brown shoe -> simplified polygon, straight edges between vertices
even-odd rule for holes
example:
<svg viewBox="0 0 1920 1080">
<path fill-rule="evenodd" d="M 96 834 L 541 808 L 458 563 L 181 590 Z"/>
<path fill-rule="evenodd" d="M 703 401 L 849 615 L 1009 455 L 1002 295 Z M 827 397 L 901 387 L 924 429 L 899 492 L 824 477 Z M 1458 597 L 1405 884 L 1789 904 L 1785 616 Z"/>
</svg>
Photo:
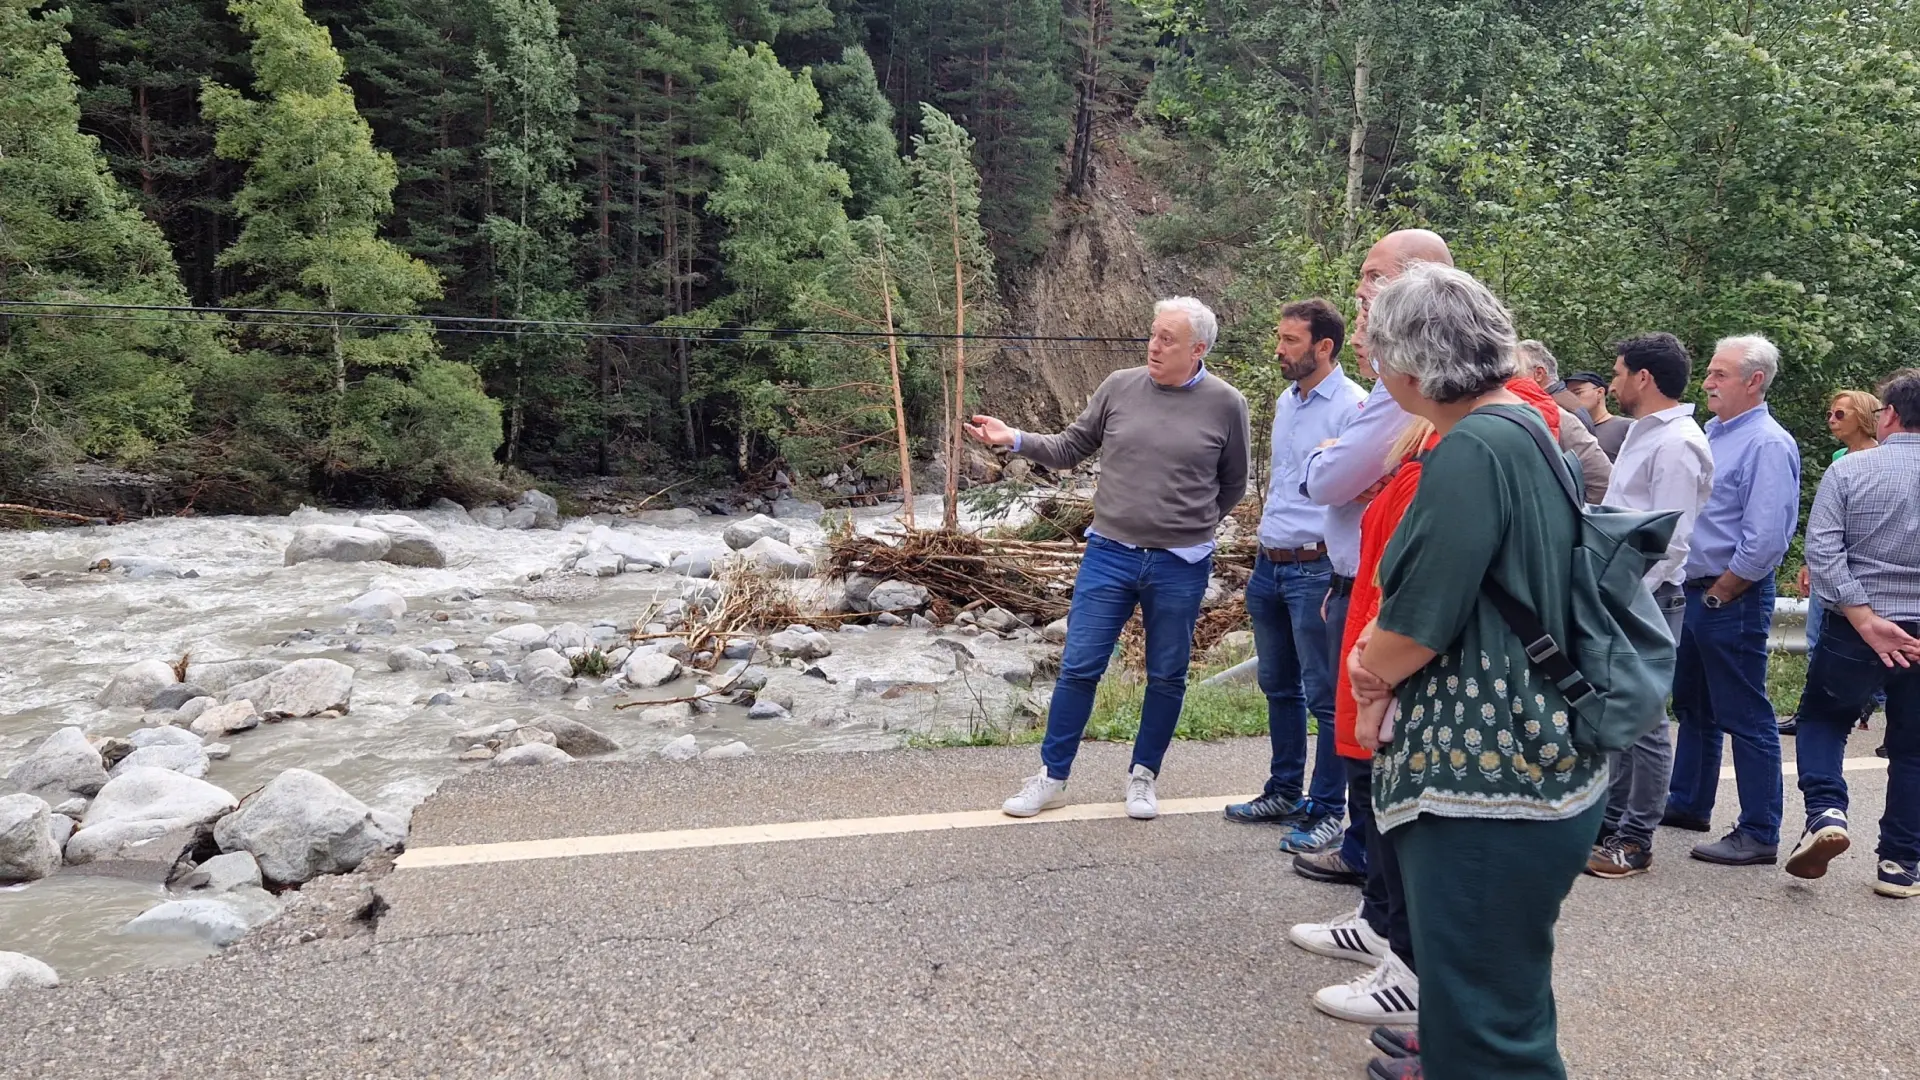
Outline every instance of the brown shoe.
<svg viewBox="0 0 1920 1080">
<path fill-rule="evenodd" d="M 1603 878 L 1624 878 L 1643 874 L 1651 870 L 1652 858 L 1649 846 L 1637 840 L 1616 834 L 1592 852 L 1585 870 L 1588 875 Z"/>
</svg>

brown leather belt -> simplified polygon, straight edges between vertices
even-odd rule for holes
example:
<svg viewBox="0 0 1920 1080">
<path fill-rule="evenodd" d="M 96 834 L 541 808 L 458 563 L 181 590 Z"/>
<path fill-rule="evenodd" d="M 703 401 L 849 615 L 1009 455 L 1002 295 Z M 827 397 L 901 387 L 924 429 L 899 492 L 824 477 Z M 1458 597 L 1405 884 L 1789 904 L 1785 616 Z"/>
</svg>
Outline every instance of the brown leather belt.
<svg viewBox="0 0 1920 1080">
<path fill-rule="evenodd" d="M 1326 550 L 1322 544 L 1307 547 L 1292 549 L 1262 549 L 1262 552 L 1270 562 L 1292 564 L 1316 561 L 1326 557 Z"/>
</svg>

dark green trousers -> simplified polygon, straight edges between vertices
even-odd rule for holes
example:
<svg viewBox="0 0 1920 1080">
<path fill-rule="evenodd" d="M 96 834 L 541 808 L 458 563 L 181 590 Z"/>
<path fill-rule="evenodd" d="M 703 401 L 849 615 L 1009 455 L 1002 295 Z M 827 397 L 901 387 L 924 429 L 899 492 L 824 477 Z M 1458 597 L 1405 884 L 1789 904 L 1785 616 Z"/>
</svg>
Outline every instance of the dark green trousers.
<svg viewBox="0 0 1920 1080">
<path fill-rule="evenodd" d="M 1589 811 L 1565 821 L 1541 822 L 1421 816 L 1387 834 L 1398 853 L 1419 973 L 1421 1059 L 1426 1080 L 1565 1080 L 1566 1071 L 1557 1046 L 1557 1014 L 1551 986 L 1554 931 L 1562 903 L 1585 864 L 1605 808 L 1598 803 Z"/>
</svg>

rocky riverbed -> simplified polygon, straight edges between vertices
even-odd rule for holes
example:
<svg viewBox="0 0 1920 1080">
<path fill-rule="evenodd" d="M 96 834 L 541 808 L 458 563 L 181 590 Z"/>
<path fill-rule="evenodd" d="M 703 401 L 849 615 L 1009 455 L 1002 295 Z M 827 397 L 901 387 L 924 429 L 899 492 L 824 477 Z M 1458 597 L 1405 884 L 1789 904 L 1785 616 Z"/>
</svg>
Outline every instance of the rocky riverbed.
<svg viewBox="0 0 1920 1080">
<path fill-rule="evenodd" d="M 684 509 L 564 522 L 552 500 L 533 492 L 510 506 L 371 515 L 303 510 L 285 518 L 164 518 L 117 526 L 0 534 L 0 912 L 0 987 L 45 983 L 44 963 L 66 979 L 189 961 L 228 945 L 278 913 L 299 887 L 404 844 L 408 814 L 439 782 L 467 768 L 562 767 L 581 758 L 695 757 L 889 747 L 908 734 L 1032 709 L 1055 659 L 1059 628 L 1033 628 L 1002 611 L 967 616 L 967 625 L 936 627 L 915 613 L 926 597 L 903 584 L 814 577 L 824 538 L 818 508 L 784 499 L 771 516 L 723 517 Z M 741 563 L 780 583 L 801 610 L 843 615 L 720 642 L 719 655 L 695 654 L 671 635 L 722 599 L 716 572 Z M 853 524 L 864 532 L 887 526 L 896 507 L 862 512 Z"/>
</svg>

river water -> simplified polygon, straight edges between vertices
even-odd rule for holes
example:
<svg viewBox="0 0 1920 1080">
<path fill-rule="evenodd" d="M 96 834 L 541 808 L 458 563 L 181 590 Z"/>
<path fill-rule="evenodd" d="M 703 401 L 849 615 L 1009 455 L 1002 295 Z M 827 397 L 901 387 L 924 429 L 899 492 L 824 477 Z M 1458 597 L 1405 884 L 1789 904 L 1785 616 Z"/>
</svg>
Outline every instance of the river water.
<svg viewBox="0 0 1920 1080">
<path fill-rule="evenodd" d="M 388 649 L 452 638 L 463 658 L 487 658 L 484 639 L 506 625 L 523 622 L 633 625 L 657 599 L 677 597 L 687 580 L 671 573 L 628 573 L 601 580 L 557 573 L 564 555 L 580 546 L 593 522 L 573 522 L 561 531 L 506 531 L 482 527 L 460 513 L 427 511 L 410 515 L 433 529 L 449 560 L 446 569 L 316 561 L 284 567 L 282 555 L 297 525 L 312 522 L 351 524 L 355 516 L 304 510 L 290 517 L 164 518 L 110 527 L 0 533 L 0 776 L 58 726 L 79 725 L 92 735 L 124 736 L 143 724 L 139 709 L 100 709 L 92 700 L 117 670 L 141 660 L 328 657 L 356 667 L 351 712 L 342 718 L 286 721 L 230 736 L 231 757 L 213 762 L 205 779 L 243 797 L 289 767 L 318 771 L 375 808 L 407 814 L 443 780 L 475 764 L 458 762 L 448 740 L 456 733 L 504 720 L 558 713 L 597 727 L 623 744 L 616 757 L 643 757 L 685 731 L 652 729 L 613 709 L 614 702 L 689 694 L 692 680 L 616 696 L 613 687 L 584 686 L 563 698 L 532 702 L 515 687 L 496 701 L 462 697 L 451 706 L 425 704 L 435 692 L 472 692 L 449 684 L 440 671 L 394 673 L 385 664 Z M 160 883 L 124 880 L 83 866 L 28 885 L 0 889 L 0 949 L 36 955 L 69 979 L 194 960 L 211 950 L 190 942 L 116 934 L 126 920 L 167 897 Z M 749 720 L 742 709 L 724 706 L 702 718 L 695 735 L 703 748 L 739 739 L 760 753 L 885 747 L 901 737 L 888 721 L 821 723 Z M 835 635 L 834 676 L 847 686 L 863 675 L 898 672 L 908 634 L 925 643 L 926 630 Z M 726 518 L 669 529 L 621 521 L 620 526 L 659 552 L 721 550 Z M 408 598 L 409 613 L 390 628 L 359 628 L 339 608 L 370 589 L 391 589 Z M 87 567 L 106 554 L 159 557 L 198 577 L 133 579 L 121 573 L 87 573 Z M 823 537 L 814 523 L 785 520 L 797 547 Z M 867 511 L 855 523 L 864 532 L 892 522 L 884 511 Z M 798 688 L 804 695 L 826 685 L 810 679 Z"/>
</svg>

